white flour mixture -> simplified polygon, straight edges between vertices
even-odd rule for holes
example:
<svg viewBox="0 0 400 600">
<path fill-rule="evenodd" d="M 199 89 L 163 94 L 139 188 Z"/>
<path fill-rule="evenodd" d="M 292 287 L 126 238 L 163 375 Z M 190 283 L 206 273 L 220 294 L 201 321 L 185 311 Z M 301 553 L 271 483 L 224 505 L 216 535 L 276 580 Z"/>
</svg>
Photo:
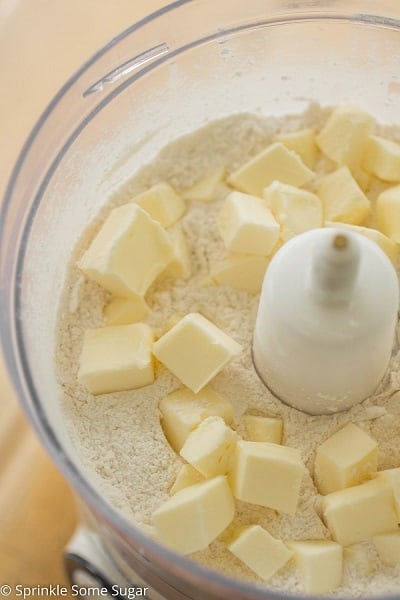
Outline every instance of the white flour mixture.
<svg viewBox="0 0 400 600">
<path fill-rule="evenodd" d="M 237 525 L 257 523 L 265 527 L 272 535 L 284 540 L 329 538 L 329 533 L 319 516 L 319 497 L 311 479 L 315 449 L 331 434 L 349 422 L 356 423 L 376 440 L 379 446 L 379 470 L 400 466 L 400 391 L 400 359 L 395 355 L 388 373 L 377 394 L 349 411 L 331 416 L 310 417 L 284 405 L 273 397 L 256 376 L 251 359 L 251 346 L 258 296 L 226 287 L 205 285 L 210 265 L 227 255 L 216 225 L 216 215 L 229 189 L 221 183 L 214 203 L 192 202 L 181 222 L 191 252 L 193 275 L 188 281 L 157 281 L 146 296 L 152 312 L 144 321 L 153 327 L 157 337 L 168 328 L 168 318 L 198 311 L 243 345 L 243 353 L 219 373 L 210 385 L 233 404 L 239 434 L 241 415 L 245 412 L 282 417 L 284 425 L 284 444 L 298 449 L 311 473 L 304 478 L 298 511 L 294 516 L 280 515 L 270 509 L 239 502 L 233 524 L 206 550 L 193 555 L 193 559 L 233 577 L 256 580 L 256 576 L 226 549 L 223 541 Z M 57 357 L 59 379 L 64 392 L 64 411 L 69 432 L 89 478 L 107 500 L 147 533 L 152 535 L 152 513 L 169 495 L 169 490 L 182 463 L 166 441 L 160 425 L 158 405 L 162 397 L 182 385 L 165 367 L 157 364 L 155 384 L 141 389 L 93 397 L 76 380 L 83 333 L 86 329 L 104 325 L 102 311 L 107 294 L 97 285 L 84 279 L 75 264 L 98 227 L 98 222 L 87 231 L 69 265 L 64 297 L 60 308 Z M 112 199 L 110 206 L 116 206 L 130 200 L 137 193 L 160 181 L 168 181 L 179 193 L 221 165 L 230 172 L 272 142 L 276 133 L 310 126 L 319 128 L 326 119 L 328 112 L 313 105 L 304 115 L 277 120 L 248 115 L 238 115 L 211 124 L 205 128 L 171 144 L 147 167 L 121 188 Z M 400 590 L 400 569 L 383 566 L 369 541 L 346 549 L 343 586 L 332 595 L 350 594 L 360 597 Z M 287 566 L 271 579 L 267 586 L 301 591 L 302 587 L 292 560 Z M 321 157 L 316 172 L 332 171 L 333 166 Z M 386 185 L 377 183 L 367 194 L 372 201 Z"/>
</svg>

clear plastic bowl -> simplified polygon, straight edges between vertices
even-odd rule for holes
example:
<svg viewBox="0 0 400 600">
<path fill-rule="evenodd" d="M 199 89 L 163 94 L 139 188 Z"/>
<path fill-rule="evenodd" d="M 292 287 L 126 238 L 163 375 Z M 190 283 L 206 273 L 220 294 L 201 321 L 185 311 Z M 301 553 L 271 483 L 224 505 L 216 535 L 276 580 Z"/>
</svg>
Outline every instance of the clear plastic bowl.
<svg viewBox="0 0 400 600">
<path fill-rule="evenodd" d="M 165 143 L 205 124 L 209 120 L 244 111 L 273 115 L 303 111 L 311 99 L 327 106 L 350 101 L 363 106 L 383 123 L 399 122 L 400 64 L 400 6 L 398 0 L 179 0 L 133 25 L 103 48 L 69 80 L 46 109 L 26 143 L 13 172 L 1 210 L 0 299 L 1 338 L 9 372 L 24 409 L 51 456 L 84 502 L 93 524 L 108 547 L 128 568 L 132 567 L 167 598 L 297 599 L 302 597 L 230 579 L 207 570 L 155 543 L 119 515 L 90 485 L 70 443 L 63 422 L 53 361 L 57 306 L 63 284 L 66 263 L 83 229 L 97 214 L 113 188 L 150 160 Z"/>
</svg>

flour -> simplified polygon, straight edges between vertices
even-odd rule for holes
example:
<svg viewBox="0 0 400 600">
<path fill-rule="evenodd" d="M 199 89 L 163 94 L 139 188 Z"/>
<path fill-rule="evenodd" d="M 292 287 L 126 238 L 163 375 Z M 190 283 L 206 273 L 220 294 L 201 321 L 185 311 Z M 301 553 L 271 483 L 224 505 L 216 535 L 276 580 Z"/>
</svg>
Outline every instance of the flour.
<svg viewBox="0 0 400 600">
<path fill-rule="evenodd" d="M 254 370 L 251 358 L 251 347 L 258 297 L 246 292 L 209 284 L 208 277 L 210 266 L 227 255 L 216 226 L 216 215 L 228 191 L 221 183 L 213 203 L 192 202 L 181 222 L 191 254 L 193 273 L 188 281 L 157 280 L 146 295 L 151 312 L 145 320 L 159 337 L 166 329 L 171 318 L 198 311 L 243 345 L 243 353 L 219 373 L 212 382 L 212 387 L 233 403 L 238 433 L 242 432 L 241 417 L 245 412 L 270 416 L 280 416 L 284 423 L 284 444 L 298 449 L 309 471 L 303 481 L 298 512 L 294 515 L 280 515 L 272 510 L 238 501 L 234 523 L 207 550 L 193 554 L 193 559 L 233 577 L 256 581 L 256 576 L 227 550 L 224 542 L 238 525 L 258 523 L 279 539 L 314 539 L 329 538 L 329 533 L 321 520 L 320 501 L 312 480 L 313 461 L 316 447 L 334 432 L 349 422 L 356 423 L 379 443 L 379 469 L 400 466 L 400 391 L 400 361 L 396 353 L 386 377 L 373 397 L 345 412 L 331 416 L 308 416 L 280 403 L 261 383 Z M 64 297 L 60 307 L 57 354 L 58 374 L 63 391 L 63 405 L 67 427 L 74 445 L 84 465 L 88 478 L 105 498 L 145 532 L 154 537 L 151 514 L 166 498 L 182 462 L 167 443 L 160 426 L 158 404 L 165 395 L 182 385 L 163 365 L 157 364 L 155 384 L 141 389 L 93 397 L 76 380 L 83 333 L 86 329 L 104 325 L 102 310 L 109 295 L 96 284 L 85 280 L 74 265 L 100 225 L 100 221 L 91 225 L 80 242 L 68 268 Z M 318 129 L 326 119 L 327 111 L 312 105 L 305 114 L 277 120 L 247 115 L 231 116 L 171 144 L 148 166 L 120 189 L 110 201 L 109 207 L 120 205 L 156 182 L 168 180 L 180 193 L 221 165 L 231 171 L 269 144 L 277 133 L 312 126 Z M 400 590 L 400 568 L 390 568 L 382 565 L 371 543 L 366 542 L 346 549 L 343 586 L 332 595 L 349 594 L 363 598 Z M 266 587 L 302 591 L 301 585 L 292 561 L 271 580 Z M 334 167 L 321 157 L 316 170 L 322 174 Z M 372 203 L 384 185 L 376 183 L 369 194 Z"/>
</svg>

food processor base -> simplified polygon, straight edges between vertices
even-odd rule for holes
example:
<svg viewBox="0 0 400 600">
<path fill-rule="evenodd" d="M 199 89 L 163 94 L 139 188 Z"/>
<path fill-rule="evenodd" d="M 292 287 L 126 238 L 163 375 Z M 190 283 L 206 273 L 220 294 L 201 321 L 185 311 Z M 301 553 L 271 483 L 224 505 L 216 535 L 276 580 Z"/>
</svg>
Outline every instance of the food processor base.
<svg viewBox="0 0 400 600">
<path fill-rule="evenodd" d="M 148 600 L 167 600 L 165 596 L 162 596 L 153 589 L 135 573 L 132 574 L 133 578 L 128 580 L 126 576 L 120 569 L 104 546 L 96 533 L 81 525 L 76 530 L 69 542 L 64 553 L 64 566 L 71 585 L 72 593 L 78 597 L 92 597 L 113 598 L 119 600 L 124 600 L 134 598 L 144 598 Z M 182 598 L 181 594 L 177 598 Z"/>
</svg>

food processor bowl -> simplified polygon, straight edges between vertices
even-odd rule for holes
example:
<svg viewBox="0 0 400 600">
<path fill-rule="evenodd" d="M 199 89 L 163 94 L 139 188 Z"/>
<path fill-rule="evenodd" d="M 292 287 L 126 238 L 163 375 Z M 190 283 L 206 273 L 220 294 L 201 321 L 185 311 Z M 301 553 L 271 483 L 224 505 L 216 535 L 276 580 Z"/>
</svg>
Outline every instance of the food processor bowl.
<svg viewBox="0 0 400 600">
<path fill-rule="evenodd" d="M 0 272 L 1 338 L 7 366 L 17 395 L 28 417 L 47 450 L 79 496 L 86 524 L 132 583 L 136 573 L 152 588 L 155 598 L 209 600 L 226 598 L 254 600 L 302 598 L 306 596 L 228 578 L 175 554 L 145 535 L 106 501 L 92 485 L 68 436 L 61 408 L 61 392 L 54 365 L 57 311 L 68 261 L 84 229 L 96 217 L 114 189 L 152 159 L 165 144 L 215 119 L 242 112 L 276 116 L 302 112 L 312 100 L 326 106 L 352 102 L 365 108 L 381 122 L 389 124 L 399 120 L 400 69 L 400 5 L 396 0 L 178 0 L 135 24 L 108 43 L 68 81 L 45 110 L 26 143 L 13 172 L 1 210 L 0 231 Z"/>
</svg>

